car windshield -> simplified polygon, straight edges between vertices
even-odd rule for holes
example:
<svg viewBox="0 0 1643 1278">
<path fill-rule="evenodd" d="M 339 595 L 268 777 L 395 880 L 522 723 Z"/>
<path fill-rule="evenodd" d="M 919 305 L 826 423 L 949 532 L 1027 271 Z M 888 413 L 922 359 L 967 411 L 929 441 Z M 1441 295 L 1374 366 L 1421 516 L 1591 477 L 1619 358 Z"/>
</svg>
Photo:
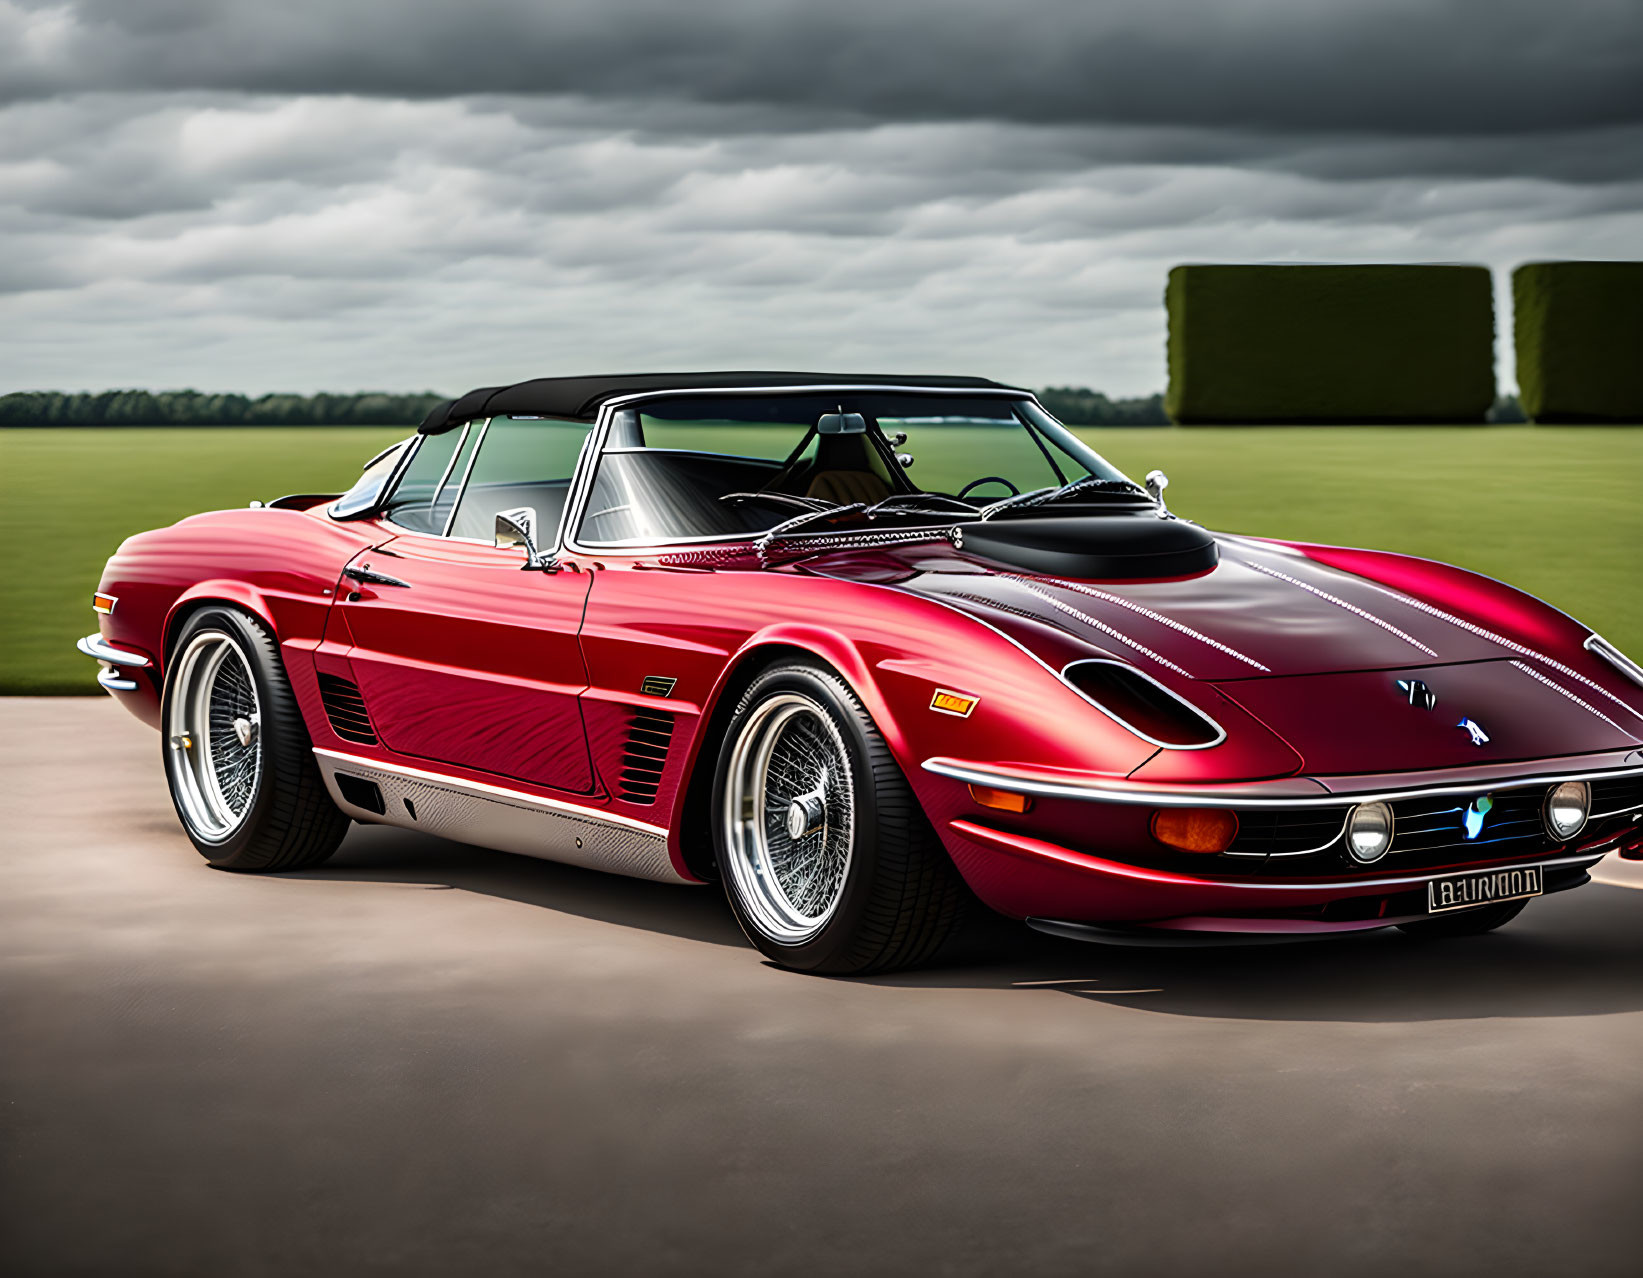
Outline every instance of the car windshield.
<svg viewBox="0 0 1643 1278">
<path fill-rule="evenodd" d="M 1047 496 L 1078 482 L 1083 493 L 1107 487 L 1133 495 L 1138 488 L 1030 400 L 1011 397 L 897 393 L 809 393 L 662 397 L 616 411 L 602 450 L 577 540 L 592 547 L 755 536 L 784 523 L 843 509 L 899 524 L 974 518 L 1016 496 L 1040 492 Z"/>
</svg>

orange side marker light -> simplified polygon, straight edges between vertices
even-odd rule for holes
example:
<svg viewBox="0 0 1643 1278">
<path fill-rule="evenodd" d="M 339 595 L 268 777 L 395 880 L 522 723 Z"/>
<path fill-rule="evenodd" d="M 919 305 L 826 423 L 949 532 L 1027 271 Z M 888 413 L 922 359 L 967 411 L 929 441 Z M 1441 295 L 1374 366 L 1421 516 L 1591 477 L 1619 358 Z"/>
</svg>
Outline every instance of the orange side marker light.
<svg viewBox="0 0 1643 1278">
<path fill-rule="evenodd" d="M 1032 808 L 1032 800 L 1028 795 L 996 788 L 970 784 L 968 788 L 972 799 L 982 806 L 997 810 L 1019 814 L 1025 813 Z"/>
<path fill-rule="evenodd" d="M 960 717 L 968 717 L 979 703 L 979 698 L 950 690 L 937 688 L 934 693 L 930 705 L 931 710 Z"/>
<path fill-rule="evenodd" d="M 1237 835 L 1239 826 L 1236 814 L 1230 810 L 1205 808 L 1168 808 L 1155 811 L 1151 819 L 1151 832 L 1158 842 L 1180 850 L 1198 853 L 1219 853 L 1225 851 Z"/>
</svg>

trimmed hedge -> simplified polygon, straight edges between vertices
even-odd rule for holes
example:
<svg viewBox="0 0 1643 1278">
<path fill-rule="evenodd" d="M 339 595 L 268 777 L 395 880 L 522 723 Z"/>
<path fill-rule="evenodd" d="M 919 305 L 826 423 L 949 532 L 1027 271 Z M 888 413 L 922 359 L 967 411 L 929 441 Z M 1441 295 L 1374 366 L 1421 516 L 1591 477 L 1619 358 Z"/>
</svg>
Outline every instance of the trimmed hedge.
<svg viewBox="0 0 1643 1278">
<path fill-rule="evenodd" d="M 1643 422 L 1643 262 L 1530 262 L 1513 271 L 1516 358 L 1521 404 L 1535 422 Z"/>
<path fill-rule="evenodd" d="M 1456 265 L 1189 265 L 1172 268 L 1167 283 L 1169 385 L 1165 405 L 1172 419 L 1181 424 L 1243 423 L 1480 422 L 1495 402 L 1492 278 L 1487 267 Z"/>
</svg>

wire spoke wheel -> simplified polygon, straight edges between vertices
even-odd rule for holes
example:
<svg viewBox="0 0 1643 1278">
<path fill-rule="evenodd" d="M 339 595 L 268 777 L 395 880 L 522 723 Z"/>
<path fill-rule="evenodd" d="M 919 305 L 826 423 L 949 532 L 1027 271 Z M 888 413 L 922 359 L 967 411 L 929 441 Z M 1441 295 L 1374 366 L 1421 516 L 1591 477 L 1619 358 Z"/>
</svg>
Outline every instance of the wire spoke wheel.
<svg viewBox="0 0 1643 1278">
<path fill-rule="evenodd" d="M 262 771 L 261 717 L 255 678 L 242 648 L 228 634 L 211 629 L 196 633 L 177 656 L 174 674 L 176 694 L 170 698 L 166 723 L 167 745 L 172 754 L 174 793 L 193 834 L 207 843 L 221 843 L 243 824 L 255 801 Z"/>
<path fill-rule="evenodd" d="M 834 721 L 817 702 L 799 692 L 783 692 L 762 701 L 741 729 L 730 760 L 722 814 L 729 873 L 753 924 L 773 940 L 788 945 L 802 943 L 824 928 L 839 906 L 850 867 L 855 831 L 856 808 L 848 749 Z"/>
</svg>

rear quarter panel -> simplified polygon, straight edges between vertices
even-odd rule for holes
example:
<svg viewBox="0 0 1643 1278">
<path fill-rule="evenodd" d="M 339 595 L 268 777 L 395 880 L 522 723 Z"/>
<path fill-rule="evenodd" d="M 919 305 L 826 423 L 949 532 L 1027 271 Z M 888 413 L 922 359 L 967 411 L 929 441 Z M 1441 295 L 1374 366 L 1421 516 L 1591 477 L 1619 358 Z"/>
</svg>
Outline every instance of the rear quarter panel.
<svg viewBox="0 0 1643 1278">
<path fill-rule="evenodd" d="M 113 613 L 99 617 L 101 633 L 112 642 L 145 652 L 155 664 L 140 674 L 138 691 L 115 694 L 138 718 L 159 727 L 159 701 L 169 646 L 191 608 L 210 599 L 234 603 L 261 619 L 273 631 L 309 722 L 315 705 L 311 654 L 321 637 L 340 570 L 354 554 L 381 539 L 371 525 L 334 523 L 322 515 L 286 510 L 250 509 L 201 514 L 127 539 L 106 564 L 98 590 L 119 600 Z"/>
</svg>

